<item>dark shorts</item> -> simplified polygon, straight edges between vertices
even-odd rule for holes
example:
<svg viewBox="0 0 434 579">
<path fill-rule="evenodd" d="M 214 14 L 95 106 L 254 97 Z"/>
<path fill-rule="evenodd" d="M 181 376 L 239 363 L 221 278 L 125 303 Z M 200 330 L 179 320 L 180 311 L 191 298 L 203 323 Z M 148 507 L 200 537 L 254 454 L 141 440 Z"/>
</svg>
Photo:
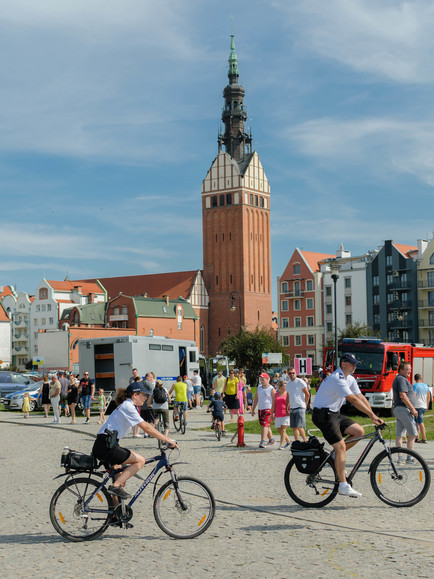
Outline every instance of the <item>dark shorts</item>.
<svg viewBox="0 0 434 579">
<path fill-rule="evenodd" d="M 92 454 L 98 459 L 103 462 L 107 465 L 117 465 L 122 464 L 127 461 L 131 454 L 130 450 L 121 447 L 117 443 L 114 448 L 110 449 L 107 448 L 106 443 L 107 436 L 104 434 L 99 434 L 96 439 L 92 450 Z"/>
<path fill-rule="evenodd" d="M 222 422 L 224 421 L 224 417 L 222 413 L 214 413 L 213 411 L 212 415 L 214 420 L 218 420 Z"/>
<path fill-rule="evenodd" d="M 232 395 L 225 394 L 225 405 L 226 403 L 228 409 L 234 410 L 238 410 L 240 408 L 239 403 L 239 401 L 236 394 Z"/>
<path fill-rule="evenodd" d="M 317 409 L 319 408 L 314 408 L 312 414 L 312 422 L 321 430 L 324 437 L 327 442 L 332 445 L 343 439 L 345 431 L 348 427 L 356 423 L 351 419 L 342 415 L 338 412 L 332 412 L 325 408 Z"/>
</svg>

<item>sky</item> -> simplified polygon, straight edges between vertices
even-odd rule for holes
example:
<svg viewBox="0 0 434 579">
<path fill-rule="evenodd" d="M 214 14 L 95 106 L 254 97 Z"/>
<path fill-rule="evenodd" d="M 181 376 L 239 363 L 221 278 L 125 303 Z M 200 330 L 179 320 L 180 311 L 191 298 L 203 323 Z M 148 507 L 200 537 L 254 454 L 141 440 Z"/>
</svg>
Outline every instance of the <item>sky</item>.
<svg viewBox="0 0 434 579">
<path fill-rule="evenodd" d="M 103 277 L 202 269 L 201 184 L 218 151 L 217 140 L 227 77 L 231 30 L 235 35 L 236 55 L 254 142 L 271 187 L 272 278 L 281 275 L 295 248 L 334 254 L 341 243 L 355 256 L 377 247 L 387 239 L 414 246 L 419 238 L 431 239 L 434 228 L 434 3 L 430 0 L 187 0 L 73 0 L 0 0 L 0 106 L 0 194 L 2 211 L 0 285 L 16 285 L 17 290 L 33 293 L 42 279 Z"/>
</svg>

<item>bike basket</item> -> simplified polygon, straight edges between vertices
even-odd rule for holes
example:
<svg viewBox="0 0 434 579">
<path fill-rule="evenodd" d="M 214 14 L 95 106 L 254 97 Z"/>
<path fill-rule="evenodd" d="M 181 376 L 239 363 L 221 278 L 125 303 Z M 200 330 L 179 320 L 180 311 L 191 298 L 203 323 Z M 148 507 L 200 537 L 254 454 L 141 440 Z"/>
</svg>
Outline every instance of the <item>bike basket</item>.
<svg viewBox="0 0 434 579">
<path fill-rule="evenodd" d="M 86 471 L 92 470 L 97 467 L 97 462 L 96 458 L 92 455 L 88 455 L 77 451 L 69 451 L 69 452 L 65 459 L 64 464 L 65 469 L 69 470 Z"/>
</svg>

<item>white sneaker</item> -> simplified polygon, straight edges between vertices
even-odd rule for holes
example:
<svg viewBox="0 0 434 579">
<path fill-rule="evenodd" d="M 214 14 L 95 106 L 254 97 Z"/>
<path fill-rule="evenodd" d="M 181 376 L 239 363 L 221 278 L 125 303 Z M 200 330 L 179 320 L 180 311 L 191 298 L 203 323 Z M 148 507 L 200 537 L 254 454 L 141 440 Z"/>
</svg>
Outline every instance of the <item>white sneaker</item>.
<svg viewBox="0 0 434 579">
<path fill-rule="evenodd" d="M 339 485 L 339 494 L 345 496 L 351 497 L 354 498 L 358 498 L 362 496 L 362 494 L 351 487 L 348 483 L 343 483 L 345 484 Z"/>
</svg>

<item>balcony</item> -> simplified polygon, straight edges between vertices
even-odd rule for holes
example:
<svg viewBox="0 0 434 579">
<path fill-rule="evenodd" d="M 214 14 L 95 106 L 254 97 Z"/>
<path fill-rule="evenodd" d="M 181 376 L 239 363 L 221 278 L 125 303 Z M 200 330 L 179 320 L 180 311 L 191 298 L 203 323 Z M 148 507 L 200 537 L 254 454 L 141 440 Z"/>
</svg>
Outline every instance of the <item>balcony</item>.
<svg viewBox="0 0 434 579">
<path fill-rule="evenodd" d="M 392 320 L 392 321 L 388 323 L 388 328 L 392 330 L 397 329 L 408 329 L 413 327 L 413 322 L 414 321 L 406 319 L 408 320 Z"/>
<path fill-rule="evenodd" d="M 427 281 L 418 281 L 418 288 L 423 289 L 425 289 L 434 288 L 434 280 L 431 281 L 433 282 Z"/>
<path fill-rule="evenodd" d="M 296 292 L 292 291 L 286 292 L 285 294 L 281 294 L 281 297 L 288 299 L 295 299 L 304 297 L 304 291 L 301 290 Z"/>
<path fill-rule="evenodd" d="M 418 303 L 418 307 L 421 308 L 433 308 L 434 310 L 434 302 L 431 300 L 419 300 Z"/>
<path fill-rule="evenodd" d="M 387 304 L 390 310 L 391 309 L 404 310 L 411 309 L 413 304 L 411 300 L 407 300 L 403 301 L 399 300 L 394 300 Z"/>
<path fill-rule="evenodd" d="M 434 318 L 433 320 L 427 319 L 420 319 L 419 322 L 419 328 L 434 328 Z"/>
<path fill-rule="evenodd" d="M 406 280 L 394 279 L 392 283 L 391 284 L 387 284 L 391 289 L 396 290 L 407 290 L 411 288 L 412 286 L 411 280 Z"/>
<path fill-rule="evenodd" d="M 124 315 L 110 315 L 109 318 L 110 322 L 121 321 L 128 321 L 128 315 L 126 314 Z"/>
</svg>

